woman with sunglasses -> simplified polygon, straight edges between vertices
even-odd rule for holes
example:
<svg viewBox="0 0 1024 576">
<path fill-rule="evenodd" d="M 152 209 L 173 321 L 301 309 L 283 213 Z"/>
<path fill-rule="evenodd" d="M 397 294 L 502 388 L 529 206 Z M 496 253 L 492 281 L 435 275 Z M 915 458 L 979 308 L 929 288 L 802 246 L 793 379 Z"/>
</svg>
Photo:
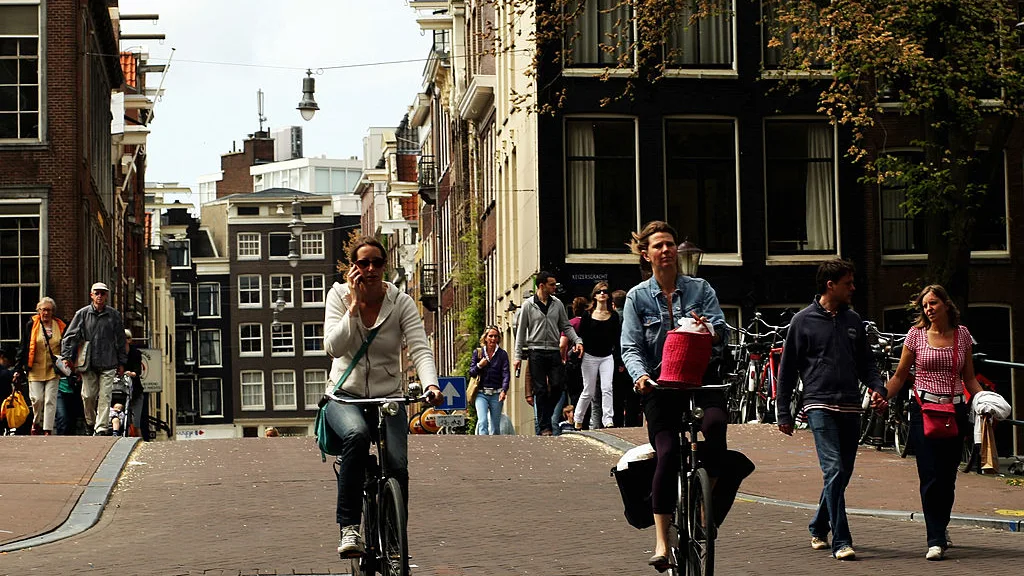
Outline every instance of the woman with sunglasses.
<svg viewBox="0 0 1024 576">
<path fill-rule="evenodd" d="M 335 283 L 326 299 L 324 334 L 325 351 L 333 360 L 326 391 L 331 392 L 346 369 L 355 362 L 355 366 L 337 394 L 361 398 L 393 396 L 402 393 L 402 374 L 401 355 L 404 342 L 431 403 L 438 406 L 443 400 L 438 386 L 436 368 L 417 307 L 411 297 L 384 279 L 387 253 L 382 244 L 372 237 L 361 237 L 355 241 L 349 255 L 350 266 L 344 283 Z M 326 405 L 326 423 L 343 444 L 338 477 L 337 520 L 342 530 L 338 552 L 344 558 L 359 557 L 365 549 L 359 533 L 362 508 L 362 492 L 372 432 L 376 430 L 377 409 L 365 409 L 354 405 L 331 402 Z M 386 428 L 389 461 L 387 465 L 397 478 L 408 503 L 408 421 L 405 406 L 400 404 L 397 415 L 388 417 Z M 356 363 L 356 357 L 374 329 L 377 334 Z"/>
<path fill-rule="evenodd" d="M 37 313 L 25 325 L 20 351 L 16 362 L 15 381 L 19 378 L 20 371 L 26 373 L 29 386 L 29 394 L 34 416 L 31 435 L 51 435 L 54 429 L 60 376 L 54 368 L 54 358 L 59 352 L 66 324 L 55 316 L 56 303 L 51 297 L 43 297 L 36 306 Z"/>
<path fill-rule="evenodd" d="M 576 430 L 582 429 L 584 417 L 598 391 L 598 380 L 600 376 L 600 406 L 602 427 L 607 428 L 613 427 L 613 412 L 612 389 L 615 366 L 615 359 L 621 328 L 618 315 L 611 310 L 609 285 L 601 280 L 593 288 L 589 307 L 581 317 L 578 333 L 588 343 L 581 362 L 583 381 L 583 389 L 575 408 L 574 423 Z"/>
<path fill-rule="evenodd" d="M 474 404 L 477 415 L 476 435 L 500 435 L 501 413 L 510 383 L 509 358 L 507 352 L 500 347 L 501 335 L 496 326 L 488 326 L 480 339 L 480 347 L 473 350 L 469 372 L 471 377 L 479 377 L 479 384 Z"/>
</svg>

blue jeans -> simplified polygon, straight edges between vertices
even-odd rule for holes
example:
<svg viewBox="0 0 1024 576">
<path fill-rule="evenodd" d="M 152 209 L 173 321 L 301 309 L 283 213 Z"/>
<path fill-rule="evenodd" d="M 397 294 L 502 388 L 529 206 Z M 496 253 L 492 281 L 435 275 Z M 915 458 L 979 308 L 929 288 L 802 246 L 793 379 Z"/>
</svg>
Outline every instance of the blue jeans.
<svg viewBox="0 0 1024 576">
<path fill-rule="evenodd" d="M 484 394 L 482 388 L 477 393 L 474 403 L 477 416 L 477 423 L 475 431 L 475 435 L 499 435 L 501 419 L 502 403 L 499 399 L 500 395 L 499 390 L 492 394 Z"/>
<path fill-rule="evenodd" d="M 567 396 L 564 391 L 555 406 L 554 411 L 551 417 L 552 435 L 560 435 L 561 433 L 558 424 L 561 420 L 561 414 L 568 401 Z M 539 416 L 537 403 L 535 401 L 533 408 L 535 419 L 535 435 L 541 435 L 541 420 Z"/>
<path fill-rule="evenodd" d="M 853 472 L 858 447 L 860 415 L 855 413 L 842 413 L 821 409 L 814 409 L 807 412 L 809 427 L 814 434 L 816 450 L 823 475 L 824 484 L 816 513 L 809 525 L 810 535 L 826 540 L 831 528 L 833 554 L 845 546 L 852 546 L 852 540 L 845 507 L 845 491 Z"/>
<path fill-rule="evenodd" d="M 327 405 L 325 416 L 327 425 L 343 442 L 342 452 L 338 457 L 340 471 L 337 476 L 337 521 L 340 526 L 360 525 L 362 509 L 362 496 L 371 441 L 377 434 L 377 407 L 365 408 L 331 402 Z M 398 480 L 406 503 L 408 503 L 408 421 L 405 405 L 400 405 L 399 414 L 387 417 L 385 442 L 387 446 L 388 461 L 384 464 L 389 474 Z"/>
</svg>

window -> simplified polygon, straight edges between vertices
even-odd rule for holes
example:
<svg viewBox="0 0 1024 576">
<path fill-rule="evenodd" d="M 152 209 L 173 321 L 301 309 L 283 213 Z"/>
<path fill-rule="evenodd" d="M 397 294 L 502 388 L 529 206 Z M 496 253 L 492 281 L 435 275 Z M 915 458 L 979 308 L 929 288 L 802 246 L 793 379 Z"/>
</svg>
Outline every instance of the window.
<svg viewBox="0 0 1024 576">
<path fill-rule="evenodd" d="M 923 213 L 913 217 L 908 217 L 903 205 L 906 200 L 906 182 L 901 182 L 899 177 L 888 178 L 880 188 L 881 237 L 882 251 L 883 255 L 906 254 L 923 254 L 927 252 L 927 218 Z M 904 151 L 890 151 L 886 153 L 894 162 L 918 164 L 923 160 L 923 153 L 919 150 L 908 150 Z M 893 166 L 893 172 L 905 172 L 898 164 Z"/>
<path fill-rule="evenodd" d="M 310 232 L 301 234 L 301 256 L 304 258 L 324 258 L 324 236 L 323 232 Z"/>
<path fill-rule="evenodd" d="M 200 283 L 198 286 L 198 302 L 199 308 L 198 313 L 198 317 L 203 318 L 216 318 L 221 316 L 220 284 L 216 283 Z"/>
<path fill-rule="evenodd" d="M 798 30 L 796 26 L 790 26 L 784 30 L 778 30 L 777 17 L 775 6 L 779 2 L 768 2 L 762 1 L 762 45 L 764 69 L 785 69 L 786 57 L 796 48 L 796 42 L 792 37 Z M 817 60 L 812 63 L 812 68 L 827 68 L 826 63 L 822 60 Z M 770 40 L 777 37 L 782 45 L 774 47 L 769 47 Z M 818 0 L 818 4 L 823 8 L 830 0 Z"/>
<path fill-rule="evenodd" d="M 171 296 L 174 302 L 175 308 L 175 312 L 178 317 L 189 317 L 193 315 L 193 306 L 191 296 L 191 285 L 183 283 L 175 283 L 171 285 Z"/>
<path fill-rule="evenodd" d="M 286 258 L 289 253 L 289 241 L 291 238 L 291 233 L 269 233 L 269 256 L 272 258 Z"/>
<path fill-rule="evenodd" d="M 320 274 L 304 274 L 302 277 L 302 302 L 304 306 L 320 306 L 324 305 L 325 299 L 324 275 Z"/>
<path fill-rule="evenodd" d="M 273 385 L 273 406 L 275 410 L 288 409 L 296 409 L 296 393 L 295 372 L 291 370 L 276 370 L 272 372 Z"/>
<path fill-rule="evenodd" d="M 970 183 L 986 186 L 986 193 L 976 200 L 979 204 L 975 212 L 976 221 L 972 236 L 971 251 L 987 251 L 1004 252 L 1008 250 L 1006 193 L 1005 176 L 1005 156 L 1003 152 L 997 151 L 992 153 L 979 153 L 979 161 L 971 166 L 969 174 Z"/>
<path fill-rule="evenodd" d="M 241 371 L 240 375 L 241 391 L 241 410 L 265 410 L 264 376 L 262 371 Z"/>
<path fill-rule="evenodd" d="M 19 346 L 22 338 L 22 331 L 27 322 L 35 313 L 35 307 L 40 298 L 40 266 L 40 217 L 36 216 L 28 216 L 0 214 L 0 342 Z M 38 215 L 38 206 L 33 208 Z M 1 46 L 4 39 L 0 39 Z"/>
<path fill-rule="evenodd" d="M 697 7 L 695 1 L 684 5 L 666 42 L 664 55 L 665 63 L 668 67 L 685 68 L 731 68 L 733 64 L 733 21 L 734 9 L 732 0 L 722 0 L 714 3 L 708 15 L 691 20 Z"/>
<path fill-rule="evenodd" d="M 276 302 L 279 297 L 283 297 L 287 307 L 294 307 L 293 294 L 292 275 L 270 275 L 270 303 Z"/>
<path fill-rule="evenodd" d="M 238 251 L 237 260 L 259 260 L 261 257 L 261 242 L 259 233 L 239 233 L 237 236 Z"/>
<path fill-rule="evenodd" d="M 295 356 L 294 325 L 290 323 L 282 323 L 278 328 L 272 328 L 271 345 L 272 343 L 272 356 Z"/>
<path fill-rule="evenodd" d="M 223 417 L 222 389 L 222 382 L 220 378 L 200 378 L 200 417 Z"/>
<path fill-rule="evenodd" d="M 632 63 L 631 54 L 627 54 L 633 41 L 633 27 L 629 3 L 621 0 L 587 0 L 581 10 L 578 3 L 568 2 L 563 10 L 568 14 L 578 13 L 576 20 L 568 25 L 565 39 L 567 46 L 566 60 L 570 66 L 585 67 L 596 67 L 615 66 L 621 62 Z"/>
<path fill-rule="evenodd" d="M 303 323 L 303 356 L 321 356 L 326 354 L 324 348 L 324 322 Z"/>
<path fill-rule="evenodd" d="M 707 253 L 739 253 L 737 223 L 738 199 L 735 120 L 667 120 L 666 125 L 666 195 L 667 219 L 682 233 Z"/>
<path fill-rule="evenodd" d="M 11 140 L 41 140 L 40 124 L 41 120 L 40 65 L 40 6 L 38 0 L 29 0 L 25 3 L 0 5 L 0 142 Z"/>
<path fill-rule="evenodd" d="M 765 154 L 767 238 L 769 255 L 836 254 L 836 192 L 836 181 L 834 151 L 834 131 L 827 121 L 807 120 L 766 120 L 765 125 Z"/>
<path fill-rule="evenodd" d="M 191 266 L 190 253 L 190 240 L 184 239 L 182 240 L 168 240 L 165 242 L 168 264 L 173 268 L 186 268 Z"/>
<path fill-rule="evenodd" d="M 245 323 L 239 325 L 239 357 L 263 357 L 262 325 L 258 323 Z"/>
<path fill-rule="evenodd" d="M 238 287 L 238 304 L 240 308 L 258 308 L 262 306 L 261 299 L 261 275 L 237 275 Z"/>
<path fill-rule="evenodd" d="M 238 206 L 237 209 L 237 216 L 258 216 L 260 213 L 260 208 L 257 206 Z M 260 178 L 259 174 L 255 178 Z"/>
<path fill-rule="evenodd" d="M 623 243 L 637 224 L 635 122 L 631 119 L 569 119 L 566 123 L 566 179 L 569 243 L 570 251 L 621 252 L 625 250 Z"/>
<path fill-rule="evenodd" d="M 204 329 L 199 331 L 199 344 L 200 348 L 199 359 L 199 367 L 214 367 L 222 365 L 221 331 L 218 329 Z"/>
<path fill-rule="evenodd" d="M 177 360 L 186 365 L 195 365 L 195 359 L 194 336 L 194 330 L 186 328 L 177 330 L 176 354 Z"/>
<path fill-rule="evenodd" d="M 301 215 L 322 215 L 324 207 L 323 205 L 301 205 Z"/>
<path fill-rule="evenodd" d="M 317 409 L 318 404 L 326 389 L 327 381 L 327 371 L 322 369 L 304 370 L 304 404 L 306 409 Z"/>
</svg>

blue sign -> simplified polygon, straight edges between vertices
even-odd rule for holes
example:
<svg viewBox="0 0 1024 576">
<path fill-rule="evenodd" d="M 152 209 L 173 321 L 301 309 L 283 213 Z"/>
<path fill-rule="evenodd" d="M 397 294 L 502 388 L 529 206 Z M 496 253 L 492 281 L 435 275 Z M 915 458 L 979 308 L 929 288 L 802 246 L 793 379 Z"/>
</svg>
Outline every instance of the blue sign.
<svg viewBox="0 0 1024 576">
<path fill-rule="evenodd" d="M 467 408 L 466 393 L 466 379 L 463 377 L 438 377 L 438 384 L 444 399 L 444 403 L 437 407 L 440 410 L 450 411 L 455 410 L 464 410 Z"/>
</svg>

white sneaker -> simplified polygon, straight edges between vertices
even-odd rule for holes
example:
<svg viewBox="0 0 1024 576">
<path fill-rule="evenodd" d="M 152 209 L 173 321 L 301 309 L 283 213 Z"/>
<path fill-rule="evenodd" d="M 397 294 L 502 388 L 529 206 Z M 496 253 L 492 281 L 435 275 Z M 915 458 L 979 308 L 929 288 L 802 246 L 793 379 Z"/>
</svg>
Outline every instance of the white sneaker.
<svg viewBox="0 0 1024 576">
<path fill-rule="evenodd" d="M 341 539 L 338 548 L 339 555 L 343 558 L 355 558 L 361 556 L 365 551 L 364 545 L 360 534 L 358 525 L 341 527 Z"/>
<path fill-rule="evenodd" d="M 811 545 L 812 549 L 817 550 L 821 550 L 831 548 L 827 540 L 812 536 L 811 541 Z"/>
<path fill-rule="evenodd" d="M 855 560 L 856 557 L 854 549 L 850 546 L 844 546 L 835 553 L 835 558 L 841 560 Z"/>
<path fill-rule="evenodd" d="M 930 546 L 926 554 L 926 559 L 936 561 L 942 560 L 944 557 L 944 549 L 940 546 Z"/>
</svg>

